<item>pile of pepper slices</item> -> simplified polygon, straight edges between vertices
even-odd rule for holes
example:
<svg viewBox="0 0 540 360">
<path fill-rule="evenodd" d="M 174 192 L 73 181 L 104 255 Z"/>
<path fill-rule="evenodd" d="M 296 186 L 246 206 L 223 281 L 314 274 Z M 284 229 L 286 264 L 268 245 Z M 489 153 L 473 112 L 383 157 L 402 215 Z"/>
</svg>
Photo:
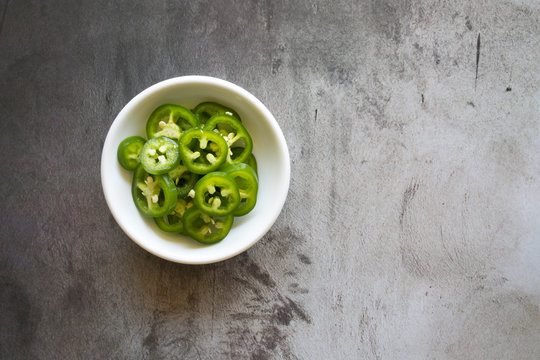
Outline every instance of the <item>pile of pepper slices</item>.
<svg viewBox="0 0 540 360">
<path fill-rule="evenodd" d="M 146 126 L 147 140 L 139 136 L 132 136 L 125 139 L 120 143 L 117 152 L 119 164 L 126 169 L 134 172 L 132 184 L 132 196 L 137 209 L 143 214 L 153 218 L 160 229 L 167 232 L 187 235 L 204 244 L 212 244 L 220 241 L 229 233 L 235 216 L 244 216 L 255 207 L 258 190 L 257 163 L 252 151 L 253 143 L 250 135 L 241 122 L 239 115 L 232 109 L 214 102 L 202 102 L 192 111 L 180 105 L 166 104 L 155 109 L 148 119 Z"/>
</svg>

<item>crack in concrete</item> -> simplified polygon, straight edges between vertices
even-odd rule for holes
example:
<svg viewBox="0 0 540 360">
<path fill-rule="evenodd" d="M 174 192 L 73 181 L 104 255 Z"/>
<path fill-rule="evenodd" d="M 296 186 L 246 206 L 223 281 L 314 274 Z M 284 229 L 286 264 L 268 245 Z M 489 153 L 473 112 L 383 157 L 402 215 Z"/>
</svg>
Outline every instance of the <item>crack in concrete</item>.
<svg viewBox="0 0 540 360">
<path fill-rule="evenodd" d="M 478 75 L 479 64 L 480 56 L 480 49 L 481 45 L 480 34 L 479 32 L 477 40 L 476 58 L 476 62 L 475 81 L 475 90 L 476 90 Z"/>
</svg>

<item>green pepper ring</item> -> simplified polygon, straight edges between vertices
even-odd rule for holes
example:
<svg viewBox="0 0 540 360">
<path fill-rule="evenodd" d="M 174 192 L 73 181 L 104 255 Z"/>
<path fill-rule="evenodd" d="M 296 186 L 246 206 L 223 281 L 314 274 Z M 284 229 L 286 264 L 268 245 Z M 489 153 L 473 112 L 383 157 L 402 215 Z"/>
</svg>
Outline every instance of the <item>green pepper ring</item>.
<svg viewBox="0 0 540 360">
<path fill-rule="evenodd" d="M 177 192 L 173 181 L 167 174 L 163 175 L 153 175 L 148 173 L 140 163 L 134 173 L 132 183 L 132 197 L 136 207 L 143 215 L 151 217 L 159 217 L 164 216 L 170 213 L 174 207 L 177 201 Z M 141 187 L 147 187 L 152 185 L 155 190 L 146 196 L 142 192 Z M 149 185 L 148 178 L 152 178 L 152 184 Z M 156 196 L 158 197 L 152 200 L 152 196 Z"/>
<path fill-rule="evenodd" d="M 148 139 L 160 136 L 166 136 L 174 139 L 178 139 L 182 132 L 190 128 L 199 126 L 199 122 L 196 116 L 188 109 L 180 105 L 172 104 L 164 104 L 155 109 L 150 116 L 146 125 L 146 131 Z M 160 122 L 167 118 L 165 128 L 160 127 Z"/>
<path fill-rule="evenodd" d="M 225 238 L 231 229 L 234 219 L 233 215 L 227 215 L 223 217 L 211 217 L 203 213 L 195 205 L 186 211 L 183 217 L 184 231 L 195 240 L 204 244 L 213 244 L 218 242 Z M 205 217 L 207 221 L 204 220 Z"/>
<path fill-rule="evenodd" d="M 184 214 L 190 206 L 193 206 L 193 202 L 191 198 L 185 198 L 178 195 L 178 199 L 174 208 L 169 214 L 162 217 L 158 217 L 154 218 L 157 225 L 160 229 L 166 232 L 173 233 L 178 233 L 184 235 L 186 235 L 184 228 L 182 219 Z"/>
<path fill-rule="evenodd" d="M 220 124 L 226 125 L 233 130 L 225 139 L 229 147 L 231 148 L 227 158 L 227 163 L 242 163 L 247 161 L 252 151 L 253 145 L 252 139 L 249 133 L 239 120 L 230 115 L 222 114 L 217 114 L 208 120 L 204 126 L 204 129 L 212 131 L 219 131 Z M 233 145 L 241 140 L 244 142 L 244 146 L 240 152 L 231 150 L 239 147 Z"/>
<path fill-rule="evenodd" d="M 175 183 L 177 190 L 179 198 L 186 196 L 193 188 L 199 178 L 199 175 L 191 172 L 183 164 L 179 164 L 177 167 L 169 171 L 169 175 Z"/>
<path fill-rule="evenodd" d="M 211 172 L 202 177 L 196 184 L 194 188 L 195 195 L 194 198 L 195 205 L 204 213 L 210 216 L 223 216 L 233 213 L 240 203 L 240 196 L 237 185 L 233 178 L 224 172 Z"/>
<path fill-rule="evenodd" d="M 242 163 L 236 164 L 227 165 L 220 169 L 234 179 L 237 184 L 241 200 L 240 203 L 233 212 L 233 216 L 242 216 L 248 214 L 256 205 L 258 189 L 258 181 L 256 173 L 249 165 Z"/>
<path fill-rule="evenodd" d="M 193 110 L 193 112 L 197 117 L 200 123 L 201 124 L 205 124 L 208 120 L 208 119 L 217 114 L 227 114 L 232 116 L 236 118 L 241 122 L 241 118 L 236 112 L 236 111 L 230 108 L 218 103 L 214 102 L 202 102 L 196 106 Z"/>
<path fill-rule="evenodd" d="M 227 143 L 222 136 L 214 132 L 198 128 L 194 128 L 188 130 L 183 133 L 179 140 L 180 152 L 180 156 L 183 164 L 193 173 L 202 175 L 218 169 L 227 160 L 228 152 L 228 148 Z M 207 143 L 212 143 L 216 145 L 219 151 L 216 155 L 209 153 L 204 157 L 204 151 L 211 146 Z M 198 149 L 193 149 L 195 138 L 199 141 Z M 204 143 L 204 148 L 201 150 L 201 139 Z M 214 162 L 210 162 L 209 157 Z"/>
<path fill-rule="evenodd" d="M 256 175 L 258 176 L 258 168 L 257 161 L 253 153 L 251 153 L 251 154 L 248 158 L 244 163 L 245 163 L 249 166 L 254 170 Z"/>
<path fill-rule="evenodd" d="M 172 215 L 166 215 L 162 217 L 158 217 L 154 218 L 154 220 L 156 224 L 161 230 L 166 232 L 185 235 L 185 233 L 183 223 L 180 218 L 180 220 L 176 222 L 172 223 L 170 219 L 174 216 Z"/>
<path fill-rule="evenodd" d="M 123 140 L 119 145 L 117 151 L 117 157 L 118 161 L 123 168 L 130 171 L 134 171 L 140 161 L 139 158 L 140 151 L 144 145 L 146 141 L 143 137 L 137 136 L 130 136 Z"/>
<path fill-rule="evenodd" d="M 156 137 L 151 139 L 150 139 L 145 143 L 140 152 L 140 162 L 148 173 L 156 175 L 160 175 L 165 174 L 176 167 L 179 163 L 180 159 L 178 143 L 175 141 L 166 137 Z"/>
</svg>

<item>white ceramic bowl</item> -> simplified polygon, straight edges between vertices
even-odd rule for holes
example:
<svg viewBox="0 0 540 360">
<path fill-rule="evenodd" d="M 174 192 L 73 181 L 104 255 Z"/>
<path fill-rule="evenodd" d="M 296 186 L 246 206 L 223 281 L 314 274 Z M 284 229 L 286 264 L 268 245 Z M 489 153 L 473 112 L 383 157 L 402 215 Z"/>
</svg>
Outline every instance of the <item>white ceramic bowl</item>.
<svg viewBox="0 0 540 360">
<path fill-rule="evenodd" d="M 229 82 L 215 78 L 202 76 L 184 76 L 163 81 L 148 88 L 132 99 L 121 111 L 112 124 L 104 144 L 101 162 L 101 176 L 104 195 L 111 212 L 118 224 L 129 237 L 144 249 L 162 258 L 176 262 L 190 264 L 203 264 L 221 261 L 234 256 L 246 250 L 257 242 L 271 227 L 277 218 L 284 204 L 288 192 L 290 177 L 290 162 L 288 150 L 282 131 L 270 111 L 256 98 L 246 90 Z M 203 245 L 188 237 L 164 232 L 157 227 L 153 219 L 145 217 L 138 212 L 132 200 L 131 191 L 132 172 L 122 169 L 117 160 L 117 147 L 124 138 L 134 135 L 145 136 L 145 124 L 152 111 L 162 104 L 173 103 L 192 108 L 202 101 L 214 101 L 235 109 L 241 117 L 243 124 L 253 138 L 253 151 L 258 163 L 259 187 L 257 203 L 254 209 L 247 215 L 235 218 L 233 227 L 225 239 L 214 245 Z"/>
</svg>

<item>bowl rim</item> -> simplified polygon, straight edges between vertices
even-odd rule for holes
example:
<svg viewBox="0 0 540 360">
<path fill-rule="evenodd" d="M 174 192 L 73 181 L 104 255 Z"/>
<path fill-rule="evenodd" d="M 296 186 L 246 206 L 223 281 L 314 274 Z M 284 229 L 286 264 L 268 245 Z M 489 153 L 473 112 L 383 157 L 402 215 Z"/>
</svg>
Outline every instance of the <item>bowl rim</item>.
<svg viewBox="0 0 540 360">
<path fill-rule="evenodd" d="M 286 141 L 282 131 L 274 117 L 265 105 L 253 95 L 242 87 L 225 80 L 209 76 L 195 75 L 188 75 L 167 79 L 150 86 L 139 93 L 124 106 L 113 121 L 107 133 L 103 146 L 100 166 L 102 189 L 109 210 L 116 222 L 127 236 L 138 245 L 150 253 L 166 260 L 178 263 L 196 265 L 208 264 L 227 260 L 247 250 L 259 241 L 270 229 L 274 224 L 281 212 L 287 197 L 290 185 L 290 174 L 291 170 L 289 153 Z M 210 85 L 224 88 L 246 99 L 262 113 L 266 121 L 271 127 L 279 144 L 278 150 L 280 159 L 282 160 L 285 168 L 281 169 L 284 182 L 284 190 L 276 195 L 276 211 L 271 215 L 267 224 L 252 240 L 247 242 L 235 251 L 221 256 L 217 256 L 203 260 L 184 259 L 180 257 L 165 253 L 160 253 L 149 248 L 139 241 L 120 220 L 113 207 L 107 193 L 106 178 L 106 157 L 111 156 L 106 150 L 110 145 L 111 133 L 115 133 L 125 115 L 134 107 L 149 95 L 168 87 L 194 83 L 201 85 Z"/>
</svg>

